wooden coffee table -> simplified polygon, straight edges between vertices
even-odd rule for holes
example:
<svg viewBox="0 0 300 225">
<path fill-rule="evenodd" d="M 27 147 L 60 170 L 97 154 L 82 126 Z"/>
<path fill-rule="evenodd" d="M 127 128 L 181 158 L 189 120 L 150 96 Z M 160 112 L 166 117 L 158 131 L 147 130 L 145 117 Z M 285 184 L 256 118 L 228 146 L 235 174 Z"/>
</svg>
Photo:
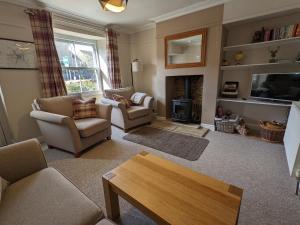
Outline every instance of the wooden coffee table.
<svg viewBox="0 0 300 225">
<path fill-rule="evenodd" d="M 125 199 L 152 219 L 158 224 L 187 225 L 233 225 L 237 224 L 239 212 L 243 190 L 210 177 L 183 167 L 179 165 L 146 152 L 142 152 L 103 176 L 103 182 L 107 215 L 111 220 L 116 220 L 120 215 L 118 195 Z"/>
</svg>

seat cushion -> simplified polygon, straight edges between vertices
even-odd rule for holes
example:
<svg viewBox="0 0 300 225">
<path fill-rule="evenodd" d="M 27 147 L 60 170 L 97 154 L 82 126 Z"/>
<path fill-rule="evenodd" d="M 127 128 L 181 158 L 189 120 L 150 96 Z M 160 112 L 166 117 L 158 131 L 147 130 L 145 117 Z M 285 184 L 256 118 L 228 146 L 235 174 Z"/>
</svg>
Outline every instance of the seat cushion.
<svg viewBox="0 0 300 225">
<path fill-rule="evenodd" d="M 68 117 L 73 117 L 73 107 L 72 102 L 73 104 L 73 99 L 75 99 L 79 97 L 71 96 L 59 96 L 61 97 L 44 98 L 40 98 L 36 99 L 36 103 L 37 103 L 40 109 L 40 110 L 61 115 L 70 116 Z"/>
<path fill-rule="evenodd" d="M 139 118 L 145 116 L 149 114 L 149 109 L 145 107 L 139 106 L 131 106 L 131 107 L 127 109 L 127 111 L 129 119 L 134 119 Z"/>
<path fill-rule="evenodd" d="M 80 136 L 85 138 L 93 135 L 106 129 L 110 126 L 110 124 L 107 120 L 98 118 L 84 118 L 86 119 L 75 120 L 75 124 L 78 130 L 79 130 Z"/>
<path fill-rule="evenodd" d="M 1 205 L 0 206 L 0 217 L 1 225 L 23 224 L 26 225 L 53 225 L 57 224 L 66 225 L 94 225 L 103 217 L 103 213 L 99 207 L 89 199 L 68 180 L 56 170 L 52 168 L 47 168 L 18 181 L 7 188 Z"/>
</svg>

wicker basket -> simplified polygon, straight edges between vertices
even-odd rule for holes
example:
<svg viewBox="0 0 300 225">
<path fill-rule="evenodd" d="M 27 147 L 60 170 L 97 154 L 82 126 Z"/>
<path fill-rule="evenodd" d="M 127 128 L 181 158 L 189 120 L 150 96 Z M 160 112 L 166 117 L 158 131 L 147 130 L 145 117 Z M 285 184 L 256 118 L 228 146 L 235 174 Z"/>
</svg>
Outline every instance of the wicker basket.
<svg viewBox="0 0 300 225">
<path fill-rule="evenodd" d="M 229 119 L 221 118 L 215 118 L 216 130 L 221 132 L 230 133 L 234 133 L 235 131 L 236 126 L 239 124 L 239 116 L 234 114 L 232 114 Z"/>
<path fill-rule="evenodd" d="M 260 121 L 260 128 L 261 138 L 266 141 L 274 143 L 282 143 L 286 127 L 282 124 L 276 123 L 278 122 Z"/>
</svg>

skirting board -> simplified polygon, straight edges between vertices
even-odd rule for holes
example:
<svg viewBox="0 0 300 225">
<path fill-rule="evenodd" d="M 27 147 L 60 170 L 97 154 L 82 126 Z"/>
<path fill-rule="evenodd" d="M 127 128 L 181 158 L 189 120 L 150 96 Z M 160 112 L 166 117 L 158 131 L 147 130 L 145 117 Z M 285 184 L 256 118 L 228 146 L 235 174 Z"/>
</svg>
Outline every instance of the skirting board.
<svg viewBox="0 0 300 225">
<path fill-rule="evenodd" d="M 215 126 L 211 124 L 200 123 L 202 124 L 200 125 L 204 128 L 206 128 L 212 131 L 215 131 Z"/>
</svg>

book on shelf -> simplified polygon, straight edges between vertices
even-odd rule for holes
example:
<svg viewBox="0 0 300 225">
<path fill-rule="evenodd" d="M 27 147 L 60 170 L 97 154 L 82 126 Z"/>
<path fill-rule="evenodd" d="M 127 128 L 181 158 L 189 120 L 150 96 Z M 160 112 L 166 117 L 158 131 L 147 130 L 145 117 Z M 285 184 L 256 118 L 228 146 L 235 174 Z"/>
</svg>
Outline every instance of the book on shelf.
<svg viewBox="0 0 300 225">
<path fill-rule="evenodd" d="M 286 35 L 286 26 L 282 26 L 280 29 L 279 35 L 278 39 L 284 39 Z"/>
<path fill-rule="evenodd" d="M 297 28 L 296 26 L 294 37 L 300 37 L 300 24 L 297 24 Z"/>
<path fill-rule="evenodd" d="M 293 36 L 294 26 L 296 25 L 288 25 L 287 28 L 287 33 L 286 38 L 292 38 Z"/>
</svg>

